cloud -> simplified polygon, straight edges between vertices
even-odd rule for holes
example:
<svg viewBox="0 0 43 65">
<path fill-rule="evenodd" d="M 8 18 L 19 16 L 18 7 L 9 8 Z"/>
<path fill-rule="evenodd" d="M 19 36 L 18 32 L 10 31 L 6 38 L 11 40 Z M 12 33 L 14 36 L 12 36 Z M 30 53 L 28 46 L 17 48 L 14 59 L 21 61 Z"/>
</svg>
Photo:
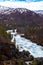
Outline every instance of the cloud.
<svg viewBox="0 0 43 65">
<path fill-rule="evenodd" d="M 31 3 L 25 2 L 13 2 L 8 1 L 4 2 L 0 2 L 0 5 L 8 7 L 17 8 L 26 8 L 30 10 L 43 10 L 43 1 L 39 2 L 29 2 Z"/>
<path fill-rule="evenodd" d="M 1 1 L 23 1 L 32 2 L 43 1 L 43 0 L 0 0 Z"/>
</svg>

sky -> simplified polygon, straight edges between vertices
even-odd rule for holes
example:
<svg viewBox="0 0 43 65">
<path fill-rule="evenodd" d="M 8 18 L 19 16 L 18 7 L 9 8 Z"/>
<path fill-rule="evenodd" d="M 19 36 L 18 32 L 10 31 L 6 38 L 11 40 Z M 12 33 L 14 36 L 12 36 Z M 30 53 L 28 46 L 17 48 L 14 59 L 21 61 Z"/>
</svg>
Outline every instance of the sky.
<svg viewBox="0 0 43 65">
<path fill-rule="evenodd" d="M 43 1 L 43 0 L 0 0 L 1 1 L 21 1 L 32 2 L 36 2 Z"/>
<path fill-rule="evenodd" d="M 43 0 L 0 0 L 0 5 L 13 8 L 26 8 L 30 10 L 43 10 Z"/>
</svg>

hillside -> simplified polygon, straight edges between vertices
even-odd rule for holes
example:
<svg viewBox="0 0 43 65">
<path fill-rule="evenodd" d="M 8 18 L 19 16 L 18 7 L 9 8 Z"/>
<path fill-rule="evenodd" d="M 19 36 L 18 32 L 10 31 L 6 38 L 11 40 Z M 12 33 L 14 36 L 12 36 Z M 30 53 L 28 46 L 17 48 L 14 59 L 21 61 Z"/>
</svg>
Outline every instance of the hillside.
<svg viewBox="0 0 43 65">
<path fill-rule="evenodd" d="M 28 65 L 25 63 L 26 61 L 31 61 L 34 60 L 34 57 L 32 55 L 30 55 L 30 53 L 28 51 L 22 51 L 22 52 L 19 52 L 19 49 L 18 48 L 16 48 L 16 46 L 15 46 L 16 42 L 12 43 L 10 42 L 11 40 L 10 40 L 10 37 L 9 34 L 5 32 L 5 30 L 3 28 L 0 27 L 0 65 L 19 65 L 20 63 L 21 65 Z M 25 62 L 24 61 L 25 61 Z"/>
<path fill-rule="evenodd" d="M 43 25 L 43 17 L 36 13 L 27 9 L 23 8 L 14 8 L 16 9 L 10 8 L 6 8 L 2 7 L 4 8 L 0 9 L 0 24 L 5 23 L 3 25 L 9 24 L 7 25 L 11 24 L 10 25 L 12 24 L 17 25 L 21 24 L 19 25 L 27 25 L 25 26 L 30 25 L 35 25 L 33 26 L 37 25 L 35 26 L 39 25 Z"/>
<path fill-rule="evenodd" d="M 43 45 L 43 15 L 41 13 L 41 15 L 37 13 L 36 13 L 33 11 L 31 11 L 25 8 L 11 8 L 0 6 L 0 26 L 4 28 L 6 30 L 11 29 L 15 29 L 16 27 L 19 33 L 24 33 L 26 38 L 27 38 L 33 41 L 33 42 L 37 42 L 37 44 L 39 44 Z"/>
<path fill-rule="evenodd" d="M 1 28 L 0 26 L 0 43 L 9 43 L 10 45 L 11 41 L 11 37 L 9 33 L 8 35 L 7 32 L 5 32 L 4 28 Z"/>
<path fill-rule="evenodd" d="M 21 52 L 19 52 L 18 48 L 15 47 L 15 43 L 11 43 L 11 38 L 10 34 L 8 34 L 7 35 L 6 30 L 13 29 L 17 28 L 18 33 L 24 33 L 24 37 L 25 37 L 33 41 L 34 42 L 36 42 L 38 44 L 43 45 L 43 15 L 40 16 L 39 14 L 24 8 L 18 8 L 12 9 L 14 8 L 8 8 L 1 6 L 0 7 L 0 65 L 28 65 L 24 62 L 29 61 L 31 62 L 32 60 L 32 65 L 35 65 L 33 64 L 37 63 L 37 65 L 39 64 L 42 65 L 43 63 L 43 58 L 39 58 L 35 59 L 34 58 L 28 51 L 24 51 L 24 50 Z"/>
</svg>

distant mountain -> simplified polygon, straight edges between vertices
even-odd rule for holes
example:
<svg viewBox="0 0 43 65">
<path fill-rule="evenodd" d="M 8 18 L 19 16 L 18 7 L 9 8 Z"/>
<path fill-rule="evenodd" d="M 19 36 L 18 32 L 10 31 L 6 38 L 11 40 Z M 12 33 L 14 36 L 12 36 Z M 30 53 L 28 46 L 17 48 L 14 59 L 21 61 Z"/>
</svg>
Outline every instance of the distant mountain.
<svg viewBox="0 0 43 65">
<path fill-rule="evenodd" d="M 43 10 L 37 10 L 34 12 L 41 14 L 43 14 Z"/>
<path fill-rule="evenodd" d="M 3 14 L 11 14 L 9 13 L 13 11 L 13 8 L 2 6 L 0 4 L 0 13 Z"/>
<path fill-rule="evenodd" d="M 8 25 L 6 24 L 15 25 L 23 25 L 21 26 L 27 25 L 25 26 L 30 25 L 36 26 L 39 25 L 43 25 L 43 17 L 39 15 L 40 14 L 33 12 L 35 11 L 31 11 L 25 8 L 12 8 L 1 6 L 0 7 L 0 24 L 3 25 Z"/>
</svg>

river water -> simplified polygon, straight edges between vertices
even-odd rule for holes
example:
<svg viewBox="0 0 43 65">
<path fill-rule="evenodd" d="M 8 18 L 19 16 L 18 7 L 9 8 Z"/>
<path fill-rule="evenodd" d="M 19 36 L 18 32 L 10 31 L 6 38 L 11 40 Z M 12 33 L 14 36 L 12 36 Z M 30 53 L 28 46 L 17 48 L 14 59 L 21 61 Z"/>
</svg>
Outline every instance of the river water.
<svg viewBox="0 0 43 65">
<path fill-rule="evenodd" d="M 36 58 L 39 57 L 43 57 L 43 47 L 39 45 L 38 45 L 35 43 L 34 43 L 31 41 L 23 37 L 22 37 L 18 34 L 12 38 L 12 41 L 15 37 L 16 43 L 16 47 L 19 46 L 19 51 L 22 52 L 23 50 L 28 51 L 32 54 L 30 55 L 32 55 Z"/>
<path fill-rule="evenodd" d="M 22 52 L 23 50 L 31 52 L 29 53 L 36 58 L 39 57 L 43 57 L 43 46 L 37 45 L 37 44 L 32 42 L 32 41 L 29 40 L 24 37 L 21 37 L 21 34 L 18 34 L 17 31 L 16 33 L 17 29 L 14 30 L 16 32 L 12 32 L 14 31 L 12 30 L 5 31 L 8 33 L 10 32 L 11 34 L 11 38 L 12 36 L 11 42 L 14 42 L 14 38 L 16 40 L 16 44 L 15 44 L 17 49 L 17 47 L 19 47 L 19 51 Z"/>
</svg>

